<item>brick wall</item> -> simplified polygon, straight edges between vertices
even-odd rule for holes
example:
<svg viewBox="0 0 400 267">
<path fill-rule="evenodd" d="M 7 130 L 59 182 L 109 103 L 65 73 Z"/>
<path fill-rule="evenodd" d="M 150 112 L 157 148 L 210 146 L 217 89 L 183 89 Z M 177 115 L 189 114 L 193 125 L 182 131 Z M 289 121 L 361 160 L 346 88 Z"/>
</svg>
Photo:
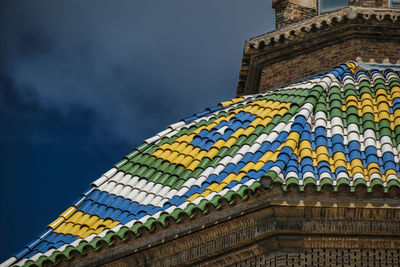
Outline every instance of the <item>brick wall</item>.
<svg viewBox="0 0 400 267">
<path fill-rule="evenodd" d="M 289 267 L 312 266 L 322 266 L 326 267 L 343 266 L 368 266 L 372 267 L 389 266 L 399 266 L 400 262 L 400 250 L 392 249 L 371 250 L 361 249 L 310 249 L 303 251 L 277 251 L 266 254 L 256 256 L 235 264 L 235 266 L 260 266 L 273 267 L 284 266 Z"/>
<path fill-rule="evenodd" d="M 318 15 L 318 0 L 273 0 L 273 8 L 275 9 L 276 19 L 276 28 L 278 29 L 282 27 L 308 19 L 314 17 Z M 348 0 L 348 5 L 351 5 L 365 7 L 379 7 L 388 8 L 388 0 Z"/>
<path fill-rule="evenodd" d="M 280 28 L 286 25 L 292 24 L 318 15 L 318 12 L 316 8 L 311 8 L 300 5 L 300 4 L 288 1 L 283 4 L 277 5 L 275 6 L 276 20 L 276 28 Z"/>
<path fill-rule="evenodd" d="M 261 71 L 261 76 L 258 91 L 261 92 L 306 78 L 312 75 L 321 73 L 329 70 L 341 63 L 355 59 L 360 56 L 363 60 L 368 62 L 369 59 L 375 59 L 378 63 L 387 58 L 393 63 L 400 58 L 400 49 L 399 40 L 391 39 L 352 38 L 346 41 L 323 47 L 319 47 L 306 53 L 295 56 L 287 56 L 285 60 L 264 66 Z"/>
<path fill-rule="evenodd" d="M 348 0 L 349 5 L 361 6 L 366 7 L 388 7 L 388 0 Z"/>
</svg>

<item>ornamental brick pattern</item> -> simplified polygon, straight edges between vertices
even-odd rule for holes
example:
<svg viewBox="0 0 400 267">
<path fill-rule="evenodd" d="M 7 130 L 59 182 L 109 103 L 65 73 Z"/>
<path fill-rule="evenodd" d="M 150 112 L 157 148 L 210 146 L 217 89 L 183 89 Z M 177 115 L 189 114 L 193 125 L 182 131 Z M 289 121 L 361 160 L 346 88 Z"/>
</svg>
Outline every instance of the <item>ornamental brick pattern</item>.
<svg viewBox="0 0 400 267">
<path fill-rule="evenodd" d="M 282 1 L 278 0 L 273 1 L 273 6 L 275 10 L 276 16 L 276 28 L 280 28 L 290 24 L 296 23 L 303 20 L 316 16 L 318 13 L 316 0 L 286 0 Z"/>
<path fill-rule="evenodd" d="M 400 261 L 400 201 L 398 192 L 393 191 L 388 194 L 375 192 L 373 194 L 358 190 L 359 199 L 355 200 L 352 194 L 342 189 L 338 193 L 329 192 L 328 187 L 322 192 L 317 192 L 312 188 L 302 193 L 293 187 L 283 195 L 279 186 L 272 186 L 270 190 L 258 192 L 245 201 L 240 201 L 231 206 L 226 206 L 220 210 L 211 210 L 205 215 L 183 219 L 180 223 L 170 225 L 168 229 L 158 228 L 154 234 L 145 233 L 139 238 L 129 238 L 123 241 L 116 239 L 112 247 L 100 247 L 97 251 L 87 250 L 84 256 L 73 256 L 69 262 L 61 261 L 61 266 L 90 266 L 94 265 L 117 266 L 287 266 L 397 266 Z M 374 210 L 373 206 L 382 208 Z M 48 261 L 44 266 L 50 266 Z"/>
<path fill-rule="evenodd" d="M 299 44 L 286 51 L 285 55 L 281 55 L 287 60 L 279 61 L 274 63 L 268 64 L 261 69 L 260 80 L 260 84 L 256 90 L 259 92 L 264 92 L 280 86 L 286 85 L 294 81 L 298 81 L 311 76 L 328 71 L 341 62 L 347 62 L 345 60 L 361 58 L 366 60 L 373 59 L 378 63 L 395 63 L 400 55 L 400 48 L 399 44 L 400 40 L 379 38 L 372 40 L 368 38 L 351 38 L 334 44 L 328 44 L 324 47 L 320 47 L 320 49 L 313 49 L 312 43 L 305 45 Z M 317 42 L 318 38 L 310 38 Z"/>
<path fill-rule="evenodd" d="M 388 7 L 388 0 L 348 0 L 348 4 L 350 5 L 366 7 Z"/>
<path fill-rule="evenodd" d="M 346 266 L 369 266 L 373 267 L 390 266 L 399 266 L 400 262 L 400 250 L 396 249 L 383 249 L 377 250 L 355 249 L 308 249 L 310 250 L 294 251 L 275 251 L 275 252 L 257 256 L 237 263 L 232 265 L 241 267 L 252 266 L 279 267 L 283 266 L 290 267 L 315 266 L 327 267 Z"/>
</svg>

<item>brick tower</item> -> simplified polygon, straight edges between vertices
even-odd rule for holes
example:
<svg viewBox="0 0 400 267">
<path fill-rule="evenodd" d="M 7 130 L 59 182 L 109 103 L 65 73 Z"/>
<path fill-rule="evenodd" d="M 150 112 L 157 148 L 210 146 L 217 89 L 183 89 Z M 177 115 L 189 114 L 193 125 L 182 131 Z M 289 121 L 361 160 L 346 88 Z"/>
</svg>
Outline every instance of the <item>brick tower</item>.
<svg viewBox="0 0 400 267">
<path fill-rule="evenodd" d="M 245 45 L 237 92 L 237 96 L 263 92 L 285 85 L 328 70 L 340 63 L 352 60 L 368 62 L 395 63 L 399 60 L 400 26 L 399 28 L 400 2 L 395 0 L 346 0 L 342 1 L 316 0 L 273 0 L 273 7 L 276 13 L 276 30 L 272 32 L 250 39 Z"/>
</svg>

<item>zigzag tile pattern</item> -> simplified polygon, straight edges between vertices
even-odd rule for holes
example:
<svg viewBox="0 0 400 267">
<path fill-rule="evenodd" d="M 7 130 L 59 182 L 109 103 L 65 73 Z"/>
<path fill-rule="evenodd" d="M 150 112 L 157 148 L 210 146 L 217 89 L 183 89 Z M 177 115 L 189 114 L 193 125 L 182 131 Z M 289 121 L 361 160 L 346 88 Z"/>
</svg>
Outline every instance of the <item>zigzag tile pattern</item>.
<svg viewBox="0 0 400 267">
<path fill-rule="evenodd" d="M 165 225 L 168 218 L 178 219 L 183 212 L 191 217 L 196 208 L 204 211 L 209 203 L 217 207 L 222 197 L 231 203 L 236 195 L 246 199 L 245 195 L 261 186 L 260 179 L 266 176 L 282 184 L 283 190 L 292 184 L 297 184 L 301 190 L 310 183 L 320 188 L 329 185 L 335 188 L 344 184 L 353 189 L 361 184 L 371 190 L 378 186 L 386 190 L 393 186 L 400 187 L 399 177 L 400 125 L 400 91 L 399 66 L 383 69 L 360 67 L 356 63 L 350 62 L 338 66 L 329 72 L 272 92 L 239 98 L 224 102 L 169 126 L 166 130 L 147 140 L 92 184 L 90 188 L 69 208 L 47 227 L 47 231 L 7 261 L 5 265 L 14 264 L 28 266 L 34 263 L 40 265 L 46 260 L 54 261 L 60 253 L 68 259 L 73 251 L 82 252 L 87 245 L 96 248 L 99 241 L 109 242 L 115 234 L 123 238 L 128 231 L 138 234 L 143 226 L 150 231 L 155 222 Z"/>
</svg>

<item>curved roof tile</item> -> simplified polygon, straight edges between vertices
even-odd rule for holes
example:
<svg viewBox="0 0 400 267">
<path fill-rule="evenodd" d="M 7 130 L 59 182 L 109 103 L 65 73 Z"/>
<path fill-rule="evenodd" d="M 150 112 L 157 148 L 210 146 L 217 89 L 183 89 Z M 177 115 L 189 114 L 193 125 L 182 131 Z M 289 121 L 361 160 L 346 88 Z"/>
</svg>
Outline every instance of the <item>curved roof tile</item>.
<svg viewBox="0 0 400 267">
<path fill-rule="evenodd" d="M 337 66 L 329 72 L 316 77 L 272 92 L 233 99 L 186 118 L 147 140 L 129 154 L 92 184 L 80 198 L 46 228 L 45 232 L 3 264 L 29 265 L 33 263 L 40 265 L 47 260 L 54 262 L 63 254 L 68 260 L 75 250 L 80 253 L 88 246 L 97 247 L 101 240 L 110 243 L 116 234 L 123 239 L 128 232 L 138 235 L 142 229 L 151 230 L 155 222 L 164 226 L 172 219 L 177 221 L 183 213 L 190 217 L 199 209 L 203 211 L 212 205 L 217 207 L 222 199 L 230 203 L 237 197 L 246 198 L 248 193 L 273 182 L 282 184 L 283 190 L 294 183 L 302 190 L 310 183 L 319 189 L 328 185 L 336 189 L 344 184 L 351 190 L 360 185 L 371 190 L 378 187 L 386 191 L 393 186 L 399 187 L 400 115 L 400 85 L 399 72 L 389 68 L 381 69 L 367 65 L 360 66 L 352 62 Z"/>
</svg>

